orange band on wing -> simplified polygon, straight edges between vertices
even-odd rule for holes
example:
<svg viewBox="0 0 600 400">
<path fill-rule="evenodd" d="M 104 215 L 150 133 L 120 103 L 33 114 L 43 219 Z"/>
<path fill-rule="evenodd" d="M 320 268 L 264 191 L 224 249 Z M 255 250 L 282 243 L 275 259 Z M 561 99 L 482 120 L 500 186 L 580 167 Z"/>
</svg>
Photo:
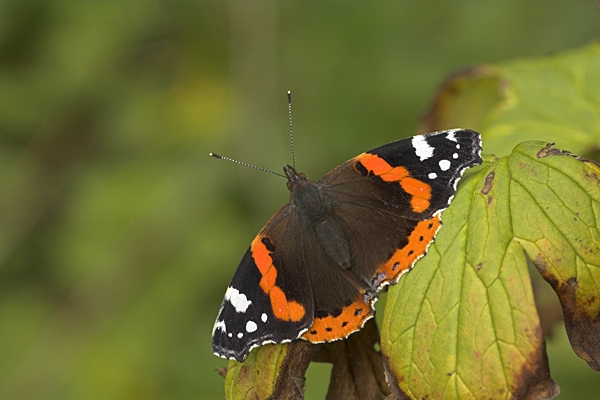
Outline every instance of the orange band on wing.
<svg viewBox="0 0 600 400">
<path fill-rule="evenodd" d="M 304 317 L 305 313 L 304 307 L 296 301 L 288 301 L 284 292 L 277 286 L 273 286 L 269 294 L 273 311 L 276 318 L 287 321 L 292 321 L 296 322 L 301 320 Z"/>
<path fill-rule="evenodd" d="M 439 214 L 432 218 L 419 222 L 413 230 L 409 237 L 408 242 L 403 248 L 397 250 L 387 262 L 381 264 L 375 273 L 375 277 L 381 273 L 385 274 L 385 282 L 396 282 L 401 274 L 410 268 L 418 258 L 424 255 L 428 247 L 433 240 L 441 224 L 441 220 Z"/>
<path fill-rule="evenodd" d="M 430 205 L 431 193 L 431 186 L 421 181 L 411 177 L 407 177 L 400 182 L 401 187 L 408 193 L 412 196 L 411 202 L 411 206 L 415 212 L 422 212 L 426 210 Z"/>
<path fill-rule="evenodd" d="M 398 182 L 404 191 L 411 195 L 411 208 L 416 212 L 422 213 L 430 206 L 431 192 L 431 185 L 411 177 L 407 169 L 401 166 L 395 167 L 391 166 L 388 162 L 378 156 L 373 154 L 364 153 L 353 159 L 357 162 L 360 162 L 367 171 L 379 177 L 386 182 Z"/>
<path fill-rule="evenodd" d="M 269 251 L 265 245 L 259 241 L 260 237 L 256 237 L 252 243 L 251 250 L 252 256 L 258 269 L 263 277 L 267 274 L 272 265 L 272 259 Z M 276 275 L 276 269 L 275 271 L 275 277 Z"/>
<path fill-rule="evenodd" d="M 409 176 L 409 172 L 403 167 L 393 167 L 383 159 L 375 155 L 364 153 L 355 158 L 355 160 L 360 161 L 363 166 L 369 171 L 386 181 L 390 182 L 399 181 Z"/>
<path fill-rule="evenodd" d="M 313 324 L 302 336 L 303 339 L 315 343 L 329 342 L 330 341 L 347 337 L 351 333 L 361 329 L 364 324 L 373 314 L 372 309 L 370 304 L 366 304 L 363 298 L 363 291 L 357 297 L 354 302 L 346 307 L 342 308 L 341 313 L 337 315 L 330 315 L 323 317 L 315 317 Z"/>
<path fill-rule="evenodd" d="M 276 285 L 277 270 L 272 261 L 271 251 L 267 247 L 261 240 L 266 237 L 259 235 L 253 241 L 251 245 L 251 253 L 257 268 L 261 274 L 260 286 L 264 293 L 269 296 L 273 312 L 276 318 L 286 321 L 298 322 L 305 316 L 305 309 L 301 304 L 295 301 L 289 301 L 281 288 Z"/>
</svg>

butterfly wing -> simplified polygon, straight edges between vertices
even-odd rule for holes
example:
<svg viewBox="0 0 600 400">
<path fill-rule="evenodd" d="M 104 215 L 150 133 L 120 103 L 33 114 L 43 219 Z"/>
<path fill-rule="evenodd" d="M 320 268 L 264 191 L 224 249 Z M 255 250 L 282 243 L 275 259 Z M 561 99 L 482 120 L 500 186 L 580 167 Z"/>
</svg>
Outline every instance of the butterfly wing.
<svg viewBox="0 0 600 400">
<path fill-rule="evenodd" d="M 396 282 L 402 273 L 408 271 L 416 261 L 425 254 L 441 224 L 440 213 L 448 206 L 456 191 L 456 185 L 466 168 L 481 164 L 481 140 L 478 132 L 462 129 L 457 129 L 421 135 L 389 143 L 364 153 L 341 165 L 327 174 L 319 181 L 329 197 L 336 200 L 332 215 L 341 221 L 339 225 L 347 225 L 348 237 L 353 257 L 350 269 L 359 279 L 370 282 L 373 289 L 377 290 L 387 284 Z"/>
<path fill-rule="evenodd" d="M 314 313 L 310 286 L 305 274 L 297 274 L 292 278 L 284 270 L 293 260 L 287 261 L 282 265 L 283 255 L 275 256 L 275 244 L 284 243 L 291 238 L 292 232 L 289 228 L 290 218 L 293 214 L 289 204 L 278 211 L 264 227 L 244 255 L 228 287 L 213 330 L 212 341 L 213 353 L 221 357 L 243 361 L 252 348 L 268 343 L 283 343 L 298 338 L 299 334 L 311 325 Z"/>
<path fill-rule="evenodd" d="M 315 234 L 314 227 L 306 223 L 305 218 L 288 204 L 284 207 L 270 220 L 256 237 L 242 259 L 227 290 L 213 330 L 213 353 L 221 357 L 242 361 L 253 348 L 269 343 L 284 343 L 302 337 L 313 342 L 323 342 L 345 337 L 362 327 L 366 321 L 374 315 L 372 304 L 376 298 L 367 284 L 358 280 L 350 271 L 343 270 L 330 258 Z"/>
</svg>

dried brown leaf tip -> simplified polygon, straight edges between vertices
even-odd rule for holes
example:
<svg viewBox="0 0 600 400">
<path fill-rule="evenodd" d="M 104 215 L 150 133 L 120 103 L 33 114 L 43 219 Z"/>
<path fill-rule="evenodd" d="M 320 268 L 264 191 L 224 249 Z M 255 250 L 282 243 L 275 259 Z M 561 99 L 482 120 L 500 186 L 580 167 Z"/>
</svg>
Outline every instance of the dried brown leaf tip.
<svg viewBox="0 0 600 400">
<path fill-rule="evenodd" d="M 381 399 L 390 393 L 385 378 L 381 355 L 374 347 L 379 341 L 379 334 L 375 320 L 370 320 L 361 331 L 351 335 L 346 339 L 325 344 L 315 345 L 302 340 L 292 342 L 289 346 L 278 377 L 272 397 L 274 399 L 302 399 L 304 388 L 304 375 L 311 361 L 329 363 L 333 364 L 328 392 L 326 398 L 330 400 L 339 399 L 358 400 Z"/>
</svg>

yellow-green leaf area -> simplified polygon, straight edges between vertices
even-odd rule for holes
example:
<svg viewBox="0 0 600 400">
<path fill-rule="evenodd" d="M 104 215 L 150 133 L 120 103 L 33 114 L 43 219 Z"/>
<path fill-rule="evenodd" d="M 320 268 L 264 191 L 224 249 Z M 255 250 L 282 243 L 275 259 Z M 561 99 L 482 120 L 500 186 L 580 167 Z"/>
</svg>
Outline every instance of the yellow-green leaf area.
<svg viewBox="0 0 600 400">
<path fill-rule="evenodd" d="M 584 324 L 585 316 L 592 318 L 600 312 L 600 233 L 598 229 L 600 225 L 600 168 L 596 164 L 552 148 L 544 142 L 530 141 L 517 145 L 509 156 L 501 158 L 485 157 L 485 162 L 462 180 L 455 199 L 442 216 L 443 226 L 428 253 L 396 286 L 390 289 L 382 326 L 382 349 L 402 390 L 412 398 L 520 398 L 529 393 L 543 394 L 550 398 L 558 394 L 558 388 L 550 378 L 543 337 L 534 303 L 527 259 L 534 263 L 559 294 L 565 310 L 574 309 L 573 325 L 584 326 L 587 335 L 597 335 L 597 327 L 592 323 Z M 591 341 L 571 336 L 575 351 L 594 368 L 597 348 Z M 573 286 L 573 290 L 563 293 L 561 288 Z"/>
<path fill-rule="evenodd" d="M 573 349 L 593 369 L 600 371 L 600 167 L 595 163 L 564 153 L 542 151 L 532 157 L 533 150 L 538 146 L 533 143 L 525 143 L 517 148 L 510 167 L 514 183 L 510 201 L 513 209 L 514 221 L 524 221 L 514 225 L 515 237 L 543 276 L 557 293 L 562 304 L 565 323 Z M 536 179 L 528 179 L 523 170 L 536 171 Z"/>
<path fill-rule="evenodd" d="M 512 60 L 507 62 L 477 67 L 452 75 L 440 88 L 429 111 L 420 128 L 422 132 L 458 127 L 467 127 L 480 131 L 483 135 L 485 153 L 507 154 L 518 144 L 526 140 L 542 140 L 546 142 L 555 142 L 557 146 L 587 157 L 598 157 L 594 150 L 600 147 L 600 69 L 600 41 L 582 47 L 541 58 Z"/>
<path fill-rule="evenodd" d="M 526 139 L 537 139 L 549 142 L 556 142 L 558 146 L 582 155 L 592 145 L 600 144 L 600 75 L 600 43 L 596 42 L 588 46 L 544 58 L 517 60 L 495 66 L 499 74 L 506 83 L 504 87 L 499 89 L 504 92 L 504 99 L 491 113 L 484 126 L 486 151 L 493 151 L 500 154 L 507 154 L 511 148 Z"/>
<path fill-rule="evenodd" d="M 526 143 L 515 150 L 510 167 L 514 182 L 511 194 L 511 201 L 514 218 L 522 223 L 514 224 L 515 236 L 527 250 L 534 261 L 543 247 L 547 252 L 548 268 L 561 267 L 555 272 L 564 278 L 573 276 L 594 277 L 596 287 L 600 287 L 600 277 L 594 273 L 599 269 L 600 239 L 598 228 L 600 221 L 599 205 L 600 193 L 598 166 L 592 163 L 584 163 L 570 156 L 549 156 L 541 158 L 531 158 L 531 150 L 535 150 L 536 144 Z M 577 271 L 579 260 L 589 267 L 589 271 Z M 535 246 L 539 251 L 534 251 Z"/>
<path fill-rule="evenodd" d="M 252 350 L 246 359 L 241 363 L 233 360 L 229 362 L 225 382 L 225 395 L 227 400 L 256 400 L 269 398 L 273 392 L 275 383 L 283 360 L 287 350 L 287 344 L 281 345 L 276 345 L 268 344 Z"/>
</svg>

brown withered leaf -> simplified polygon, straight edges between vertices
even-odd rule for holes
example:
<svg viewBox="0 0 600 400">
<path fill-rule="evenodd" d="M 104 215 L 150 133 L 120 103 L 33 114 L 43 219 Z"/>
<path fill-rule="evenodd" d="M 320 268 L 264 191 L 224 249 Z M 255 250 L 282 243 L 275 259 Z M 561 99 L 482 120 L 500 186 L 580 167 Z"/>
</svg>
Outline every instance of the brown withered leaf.
<svg viewBox="0 0 600 400">
<path fill-rule="evenodd" d="M 390 393 L 385 378 L 381 355 L 374 347 L 379 341 L 379 334 L 375 320 L 370 320 L 361 331 L 353 334 L 347 339 L 325 344 L 316 345 L 300 340 L 290 343 L 284 360 L 271 398 L 276 399 L 302 399 L 304 390 L 304 375 L 311 361 L 333 363 L 329 388 L 326 399 L 331 400 L 337 399 L 360 400 L 381 399 Z"/>
</svg>

